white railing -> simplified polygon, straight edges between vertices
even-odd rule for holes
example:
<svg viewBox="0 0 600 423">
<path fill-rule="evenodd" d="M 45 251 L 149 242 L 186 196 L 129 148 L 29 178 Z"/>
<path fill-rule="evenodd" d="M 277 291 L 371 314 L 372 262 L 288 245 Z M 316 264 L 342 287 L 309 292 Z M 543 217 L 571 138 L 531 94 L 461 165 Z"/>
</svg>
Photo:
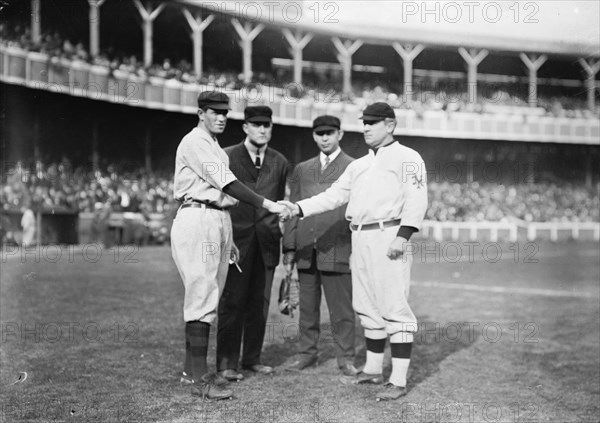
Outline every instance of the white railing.
<svg viewBox="0 0 600 423">
<path fill-rule="evenodd" d="M 586 240 L 600 241 L 600 223 L 596 222 L 477 222 L 443 222 L 427 220 L 423 222 L 420 236 L 424 238 L 432 238 L 437 241 L 468 239 L 470 242 L 485 238 L 492 242 L 497 242 L 500 238 L 515 242 L 522 238 L 531 241 L 542 239 L 549 239 L 554 242 L 563 239 Z"/>
<path fill-rule="evenodd" d="M 143 79 L 132 73 L 116 70 L 112 76 L 107 68 L 95 66 L 79 61 L 71 61 L 13 47 L 0 46 L 0 81 L 77 96 L 135 106 L 194 114 L 197 108 L 196 99 L 197 93 L 206 87 L 191 83 L 187 83 L 155 77 Z M 554 142 L 576 144 L 600 144 L 600 123 L 598 119 L 555 118 L 547 116 L 489 113 L 482 114 L 462 112 L 426 111 L 420 115 L 411 110 L 396 110 L 398 122 L 395 135 L 413 135 L 446 138 Z M 341 117 L 343 128 L 348 131 L 362 132 L 358 118 L 361 109 L 356 105 L 337 102 L 327 102 L 325 98 L 311 99 L 299 99 L 287 97 L 281 87 L 259 86 L 260 92 L 249 91 L 245 89 L 225 92 L 232 97 L 232 119 L 242 119 L 245 106 L 252 102 L 269 104 L 274 112 L 273 117 L 274 123 L 302 127 L 310 127 L 314 118 L 323 113 L 333 114 Z"/>
</svg>

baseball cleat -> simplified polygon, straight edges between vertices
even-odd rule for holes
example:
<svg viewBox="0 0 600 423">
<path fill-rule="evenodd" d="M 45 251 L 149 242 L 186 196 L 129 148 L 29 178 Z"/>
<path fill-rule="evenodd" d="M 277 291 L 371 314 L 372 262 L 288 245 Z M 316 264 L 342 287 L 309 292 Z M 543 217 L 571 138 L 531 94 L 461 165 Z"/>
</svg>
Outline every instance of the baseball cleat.
<svg viewBox="0 0 600 423">
<path fill-rule="evenodd" d="M 377 402 L 381 401 L 394 400 L 406 395 L 407 393 L 406 387 L 403 387 L 395 385 L 388 381 L 383 387 L 381 391 L 376 394 L 376 400 Z"/>
<path fill-rule="evenodd" d="M 383 375 L 381 374 L 372 374 L 361 372 L 356 376 L 355 383 L 358 384 L 382 384 L 384 380 Z"/>
</svg>

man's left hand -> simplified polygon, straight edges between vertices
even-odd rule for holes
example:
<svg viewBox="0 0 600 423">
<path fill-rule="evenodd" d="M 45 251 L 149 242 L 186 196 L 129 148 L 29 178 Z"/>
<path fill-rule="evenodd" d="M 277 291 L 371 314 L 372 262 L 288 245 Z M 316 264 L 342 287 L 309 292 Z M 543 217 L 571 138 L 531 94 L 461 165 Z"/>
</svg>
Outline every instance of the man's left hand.
<svg viewBox="0 0 600 423">
<path fill-rule="evenodd" d="M 396 237 L 392 242 L 388 250 L 387 255 L 391 260 L 395 260 L 403 257 L 404 254 L 407 250 L 407 246 L 409 245 L 409 241 L 402 237 Z"/>
</svg>

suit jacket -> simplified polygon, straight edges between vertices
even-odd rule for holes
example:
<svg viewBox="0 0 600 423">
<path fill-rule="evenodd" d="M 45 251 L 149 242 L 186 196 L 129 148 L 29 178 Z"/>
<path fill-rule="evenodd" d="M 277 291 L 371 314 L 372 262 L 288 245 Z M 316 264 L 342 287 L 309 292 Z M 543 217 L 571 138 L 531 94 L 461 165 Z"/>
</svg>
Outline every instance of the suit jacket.
<svg viewBox="0 0 600 423">
<path fill-rule="evenodd" d="M 279 225 L 278 215 L 269 213 L 265 208 L 257 209 L 251 205 L 241 202 L 230 210 L 232 220 L 234 241 L 240 252 L 240 260 L 242 260 L 252 244 L 255 235 L 258 239 L 264 263 L 267 268 L 276 267 L 279 262 L 281 253 L 280 242 L 282 235 Z M 282 154 L 268 147 L 265 152 L 264 162 L 260 170 L 256 169 L 248 151 L 243 143 L 224 148 L 230 159 L 230 168 L 237 178 L 256 193 L 272 201 L 282 200 L 285 195 L 285 190 L 288 168 L 288 161 Z"/>
<path fill-rule="evenodd" d="M 285 227 L 283 242 L 284 251 L 296 250 L 296 265 L 299 270 L 311 268 L 313 249 L 316 249 L 317 269 L 321 271 L 328 271 L 344 273 L 349 273 L 349 258 L 351 250 L 351 234 L 348 222 L 345 217 L 346 205 L 321 214 L 301 219 L 296 217 L 290 220 Z M 322 173 L 319 155 L 297 165 L 290 184 L 291 188 L 290 201 L 294 202 L 314 196 L 326 190 L 336 181 L 354 159 L 342 151 Z"/>
</svg>

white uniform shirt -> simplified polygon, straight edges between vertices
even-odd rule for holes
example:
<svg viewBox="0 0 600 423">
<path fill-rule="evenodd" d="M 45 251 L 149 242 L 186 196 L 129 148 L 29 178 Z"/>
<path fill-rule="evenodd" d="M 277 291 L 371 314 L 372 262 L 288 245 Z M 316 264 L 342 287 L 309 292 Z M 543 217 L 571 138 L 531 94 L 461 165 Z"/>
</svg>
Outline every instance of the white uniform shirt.
<svg viewBox="0 0 600 423">
<path fill-rule="evenodd" d="M 222 189 L 227 185 L 237 179 L 229 167 L 229 157 L 214 138 L 208 132 L 196 126 L 183 138 L 178 147 L 176 155 L 174 182 L 174 197 L 181 201 L 195 200 L 210 203 L 219 207 L 227 208 L 238 204 L 238 200 L 223 193 Z"/>
<path fill-rule="evenodd" d="M 364 224 L 401 218 L 401 226 L 411 226 L 419 229 L 426 211 L 427 203 L 426 169 L 421 156 L 414 150 L 402 145 L 396 141 L 386 146 L 379 148 L 376 155 L 371 149 L 367 155 L 352 162 L 336 182 L 325 192 L 298 202 L 305 217 L 333 209 L 347 203 L 346 218 L 354 224 Z"/>
</svg>

